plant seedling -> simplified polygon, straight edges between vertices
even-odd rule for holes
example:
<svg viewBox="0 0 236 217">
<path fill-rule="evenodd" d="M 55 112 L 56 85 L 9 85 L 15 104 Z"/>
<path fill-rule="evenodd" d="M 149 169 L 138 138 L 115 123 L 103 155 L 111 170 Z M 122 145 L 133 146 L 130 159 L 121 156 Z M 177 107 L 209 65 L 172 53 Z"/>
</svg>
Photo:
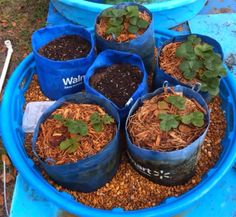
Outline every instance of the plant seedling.
<svg viewBox="0 0 236 217">
<path fill-rule="evenodd" d="M 61 122 L 68 130 L 72 135 L 73 133 L 73 138 L 69 138 L 64 141 L 63 140 L 60 144 L 60 148 L 61 150 L 65 150 L 69 153 L 72 153 L 76 151 L 79 144 L 80 139 L 79 135 L 82 136 L 86 136 L 88 133 L 88 129 L 87 125 L 84 121 L 80 120 L 75 120 L 63 118 L 60 114 L 55 114 L 54 116 L 53 114 L 53 119 L 54 119 Z"/>
<path fill-rule="evenodd" d="M 93 127 L 96 132 L 101 132 L 106 124 L 110 124 L 114 123 L 114 119 L 110 116 L 107 114 L 106 114 L 103 116 L 97 112 L 94 112 L 90 117 L 90 122 L 91 122 Z"/>
<path fill-rule="evenodd" d="M 171 96 L 167 97 L 167 102 L 173 105 L 180 110 L 184 110 L 185 108 L 186 99 L 184 97 L 176 95 Z"/>
<path fill-rule="evenodd" d="M 202 40 L 194 35 L 192 35 L 187 38 L 187 40 L 180 45 L 176 50 L 176 56 L 182 59 L 181 63 L 179 66 L 179 68 L 183 74 L 184 78 L 188 80 L 192 80 L 192 79 L 196 78 L 201 81 L 202 86 L 200 91 L 207 92 L 212 96 L 218 95 L 219 91 L 219 81 L 221 77 L 226 75 L 226 71 L 223 65 L 220 55 L 215 53 L 212 46 L 206 43 L 202 42 Z"/>
<path fill-rule="evenodd" d="M 106 34 L 108 35 L 112 34 L 114 38 L 118 37 L 124 29 L 124 25 L 127 21 L 128 23 L 128 32 L 132 34 L 137 34 L 140 29 L 145 29 L 149 26 L 149 22 L 139 17 L 139 10 L 138 6 L 128 6 L 122 9 L 111 8 L 104 11 L 101 15 L 101 17 L 106 18 L 107 22 Z"/>
<path fill-rule="evenodd" d="M 160 129 L 163 131 L 170 131 L 170 130 L 178 127 L 181 121 L 184 124 L 188 125 L 192 125 L 191 124 L 196 127 L 202 127 L 204 124 L 204 114 L 201 112 L 193 112 L 183 116 L 172 114 L 163 113 L 158 115 L 159 120 L 161 120 L 160 125 Z"/>
<path fill-rule="evenodd" d="M 163 113 L 161 114 L 159 114 L 159 119 L 161 120 L 160 125 L 160 129 L 163 131 L 169 131 L 174 128 L 177 128 L 179 125 L 179 119 L 178 115 L 171 114 L 167 114 Z"/>
</svg>

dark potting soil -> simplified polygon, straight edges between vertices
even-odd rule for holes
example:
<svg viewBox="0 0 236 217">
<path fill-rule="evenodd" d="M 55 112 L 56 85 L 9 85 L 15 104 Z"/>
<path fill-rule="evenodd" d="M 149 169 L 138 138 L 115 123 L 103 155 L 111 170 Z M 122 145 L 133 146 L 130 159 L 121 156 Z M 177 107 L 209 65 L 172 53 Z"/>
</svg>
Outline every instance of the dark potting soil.
<svg viewBox="0 0 236 217">
<path fill-rule="evenodd" d="M 38 50 L 39 54 L 45 57 L 53 60 L 62 61 L 80 58 L 86 57 L 89 52 L 91 49 L 91 45 L 88 41 L 77 35 L 65 35 L 67 36 L 62 36 L 50 42 Z"/>
<path fill-rule="evenodd" d="M 96 69 L 94 75 L 90 78 L 90 83 L 94 89 L 101 93 L 116 104 L 117 106 L 122 107 L 124 106 L 133 94 L 138 87 L 142 80 L 142 74 L 139 68 L 135 66 L 132 66 L 128 64 L 114 64 L 112 65 L 107 67 L 103 67 Z"/>
</svg>

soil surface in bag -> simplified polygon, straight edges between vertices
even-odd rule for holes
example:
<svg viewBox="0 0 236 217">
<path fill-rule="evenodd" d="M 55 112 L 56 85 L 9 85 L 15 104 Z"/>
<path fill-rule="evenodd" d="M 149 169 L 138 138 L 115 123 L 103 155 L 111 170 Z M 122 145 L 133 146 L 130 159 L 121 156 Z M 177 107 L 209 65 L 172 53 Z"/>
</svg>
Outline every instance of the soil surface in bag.
<svg viewBox="0 0 236 217">
<path fill-rule="evenodd" d="M 164 93 L 160 94 L 149 99 L 144 101 L 144 102 L 130 118 L 128 124 L 128 131 L 130 136 L 133 143 L 134 144 L 140 147 L 157 151 L 172 151 L 181 149 L 192 143 L 195 140 L 206 130 L 207 124 L 204 120 L 204 115 L 207 112 L 193 99 L 189 99 L 178 93 L 173 92 L 168 94 L 167 89 Z M 200 115 L 201 121 L 199 126 L 194 126 L 195 122 L 191 123 L 185 123 L 187 122 L 191 122 L 191 116 L 197 113 L 197 121 L 199 120 L 198 116 Z M 167 117 L 162 117 L 166 119 L 160 119 L 161 115 L 167 115 Z M 173 128 L 167 129 L 169 124 Z M 164 124 L 165 129 L 162 129 L 162 124 Z M 180 120 L 185 117 L 186 121 Z"/>
<path fill-rule="evenodd" d="M 222 149 L 221 145 L 221 141 L 225 134 L 226 124 L 224 114 L 221 108 L 221 101 L 219 97 L 215 97 L 209 105 L 209 108 L 212 109 L 210 126 L 204 142 L 201 147 L 201 154 L 197 166 L 195 175 L 184 185 L 172 186 L 163 186 L 155 183 L 142 176 L 136 171 L 132 167 L 128 161 L 126 154 L 123 152 L 122 162 L 116 174 L 112 180 L 104 186 L 96 191 L 91 193 L 82 193 L 66 189 L 58 185 L 54 182 L 44 173 L 44 176 L 50 184 L 60 191 L 66 192 L 72 195 L 79 202 L 92 207 L 103 209 L 110 210 L 116 207 L 121 207 L 127 210 L 136 210 L 155 206 L 159 204 L 168 197 L 176 197 L 190 190 L 201 181 L 201 177 L 209 171 L 215 164 L 218 160 Z M 25 96 L 27 102 L 47 100 L 40 90 L 36 75 L 35 75 Z M 25 147 L 30 158 L 32 158 L 37 165 L 39 164 L 32 151 L 32 146 L 31 144 L 32 134 L 26 134 Z"/>
<path fill-rule="evenodd" d="M 67 163 L 71 163 L 76 162 L 97 153 L 101 150 L 111 141 L 114 136 L 116 132 L 116 125 L 113 119 L 108 120 L 109 124 L 105 124 L 99 125 L 100 129 L 95 128 L 91 119 L 92 115 L 96 114 L 96 118 L 100 118 L 105 117 L 106 113 L 102 108 L 96 105 L 88 104 L 75 104 L 71 103 L 69 104 L 65 104 L 61 107 L 54 111 L 50 117 L 48 118 L 41 124 L 38 139 L 36 143 L 36 150 L 39 156 L 43 160 L 49 158 L 53 159 L 57 165 L 61 165 Z"/>
<path fill-rule="evenodd" d="M 112 101 L 119 107 L 123 107 L 131 97 L 138 87 L 142 80 L 142 74 L 139 68 L 138 67 L 127 64 L 113 64 L 113 65 L 106 67 L 98 68 L 96 69 L 94 74 L 90 79 L 90 83 L 92 87 Z"/>
<path fill-rule="evenodd" d="M 133 23 L 131 20 L 134 17 L 129 17 L 129 15 L 120 17 L 114 19 L 122 19 L 123 20 L 120 25 L 122 26 L 122 30 L 117 33 L 115 30 L 114 33 L 109 33 L 110 23 L 110 17 L 104 17 L 101 15 L 96 26 L 96 31 L 98 35 L 105 39 L 110 41 L 113 40 L 119 42 L 124 42 L 135 39 L 137 37 L 145 32 L 148 27 L 149 26 L 146 26 L 137 30 L 133 31 L 137 26 L 136 22 Z M 146 11 L 140 12 L 139 10 L 138 14 L 138 18 L 143 20 L 149 23 L 150 25 L 151 21 L 151 18 L 147 12 Z M 136 25 L 134 26 L 133 24 L 131 29 L 130 30 L 131 23 Z"/>
<path fill-rule="evenodd" d="M 38 50 L 39 54 L 49 59 L 55 60 L 58 61 L 64 61 L 74 59 L 82 58 L 87 56 L 91 49 L 91 45 L 88 41 L 81 37 L 77 35 L 66 35 L 58 38 L 50 42 Z"/>
</svg>

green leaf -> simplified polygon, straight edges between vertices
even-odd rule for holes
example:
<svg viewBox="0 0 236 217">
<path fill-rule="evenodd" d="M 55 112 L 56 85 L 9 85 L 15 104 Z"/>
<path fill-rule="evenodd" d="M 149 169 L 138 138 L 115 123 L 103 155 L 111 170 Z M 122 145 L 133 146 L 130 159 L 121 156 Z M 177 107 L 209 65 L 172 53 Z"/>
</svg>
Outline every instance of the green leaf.
<svg viewBox="0 0 236 217">
<path fill-rule="evenodd" d="M 197 127 L 202 127 L 204 124 L 204 114 L 201 112 L 192 112 L 192 113 L 182 116 L 181 119 L 182 122 L 187 125 L 192 124 Z"/>
<path fill-rule="evenodd" d="M 141 19 L 139 19 L 137 24 L 139 28 L 145 29 L 149 26 L 149 22 L 145 20 Z"/>
<path fill-rule="evenodd" d="M 93 127 L 96 132 L 101 132 L 103 129 L 103 123 L 102 122 L 100 123 L 93 124 Z"/>
<path fill-rule="evenodd" d="M 218 65 L 221 65 L 222 63 L 221 57 L 220 56 L 216 54 L 212 54 L 210 57 L 205 59 L 204 64 L 207 69 L 212 71 L 216 69 Z"/>
<path fill-rule="evenodd" d="M 201 43 L 201 38 L 200 38 L 195 35 L 190 35 L 189 37 L 188 35 L 187 42 L 189 42 L 194 45 Z"/>
<path fill-rule="evenodd" d="M 110 27 L 106 30 L 106 34 L 109 35 L 110 34 L 114 34 L 116 37 L 120 35 L 121 31 L 123 30 L 123 26 L 119 26 L 115 27 L 112 26 Z"/>
<path fill-rule="evenodd" d="M 113 10 L 114 9 L 110 8 L 104 11 L 103 12 L 101 15 L 101 17 L 114 17 Z"/>
<path fill-rule="evenodd" d="M 159 101 L 158 104 L 158 108 L 161 110 L 165 110 L 169 108 L 168 103 L 164 101 Z"/>
<path fill-rule="evenodd" d="M 217 78 L 219 75 L 217 71 L 212 71 L 208 70 L 204 72 L 203 76 L 205 76 L 207 78 Z"/>
<path fill-rule="evenodd" d="M 111 124 L 115 122 L 113 118 L 107 114 L 106 114 L 103 116 L 101 116 L 98 112 L 94 112 L 90 117 L 90 122 L 92 123 L 93 127 L 96 132 L 101 132 L 103 130 L 104 124 Z"/>
<path fill-rule="evenodd" d="M 186 99 L 184 97 L 176 95 L 177 96 L 171 96 L 167 97 L 167 102 L 168 102 L 173 105 L 180 110 L 184 110 L 185 108 Z"/>
<path fill-rule="evenodd" d="M 68 153 L 74 153 L 76 151 L 78 147 L 78 143 L 71 145 L 67 150 Z"/>
<path fill-rule="evenodd" d="M 96 124 L 101 122 L 101 118 L 99 113 L 98 112 L 95 112 L 90 116 L 90 120 L 92 124 Z"/>
<path fill-rule="evenodd" d="M 196 71 L 193 71 L 190 66 L 190 62 L 188 61 L 183 61 L 179 66 L 179 68 L 183 74 L 185 79 L 189 80 L 193 79 L 196 75 Z"/>
<path fill-rule="evenodd" d="M 193 116 L 192 113 L 191 114 L 185 115 L 181 117 L 181 121 L 185 124 L 187 125 L 191 124 Z"/>
<path fill-rule="evenodd" d="M 217 96 L 219 93 L 219 87 L 210 88 L 212 87 L 208 88 L 208 91 L 211 96 Z"/>
<path fill-rule="evenodd" d="M 67 120 L 64 125 L 67 127 L 69 132 L 73 134 L 78 134 L 78 133 L 83 136 L 86 136 L 88 132 L 87 124 L 84 121 L 80 120 Z"/>
<path fill-rule="evenodd" d="M 63 121 L 65 119 L 61 116 L 63 115 L 58 114 L 54 114 L 53 117 L 53 119 L 60 121 Z"/>
<path fill-rule="evenodd" d="M 107 114 L 105 114 L 102 119 L 103 123 L 106 124 L 110 124 L 115 122 L 113 118 Z"/>
<path fill-rule="evenodd" d="M 110 18 L 109 20 L 109 24 L 115 27 L 117 27 L 121 25 L 123 21 L 123 18 L 121 17 L 117 18 Z"/>
<path fill-rule="evenodd" d="M 201 112 L 193 112 L 192 115 L 193 116 L 192 119 L 192 124 L 197 127 L 202 127 L 204 124 L 204 114 Z"/>
<path fill-rule="evenodd" d="M 194 51 L 192 45 L 188 43 L 182 43 L 176 50 L 176 56 L 180 58 L 190 58 L 194 57 Z"/>
<path fill-rule="evenodd" d="M 128 28 L 128 32 L 134 34 L 136 34 L 138 31 L 139 30 L 137 26 L 129 25 Z"/>
<path fill-rule="evenodd" d="M 126 10 L 128 13 L 127 15 L 130 17 L 138 17 L 139 13 L 139 11 L 138 6 L 128 6 L 127 5 Z"/>
<path fill-rule="evenodd" d="M 194 51 L 196 55 L 201 56 L 199 57 L 204 58 L 205 54 L 208 53 L 208 54 L 212 52 L 213 52 L 213 48 L 212 46 L 207 44 L 208 43 L 204 43 L 202 44 L 198 44 L 194 47 Z"/>
<path fill-rule="evenodd" d="M 129 19 L 129 23 L 132 25 L 136 26 L 139 19 L 138 17 L 132 17 Z"/>
<path fill-rule="evenodd" d="M 163 131 L 169 131 L 173 128 L 177 128 L 179 124 L 178 117 L 177 115 L 170 114 L 166 114 L 162 113 L 164 114 L 159 114 L 159 120 L 161 120 L 160 125 L 160 129 Z"/>
<path fill-rule="evenodd" d="M 221 77 L 226 76 L 227 73 L 225 67 L 221 65 L 219 65 L 216 69 L 219 76 Z"/>
<path fill-rule="evenodd" d="M 125 9 L 113 9 L 112 12 L 114 16 L 114 17 L 119 18 L 117 17 L 121 17 L 127 14 Z"/>
<path fill-rule="evenodd" d="M 80 138 L 69 138 L 71 139 L 66 139 L 66 140 L 60 143 L 60 148 L 61 150 L 65 150 L 69 153 L 72 153 L 76 151 L 78 147 L 79 139 Z"/>
</svg>

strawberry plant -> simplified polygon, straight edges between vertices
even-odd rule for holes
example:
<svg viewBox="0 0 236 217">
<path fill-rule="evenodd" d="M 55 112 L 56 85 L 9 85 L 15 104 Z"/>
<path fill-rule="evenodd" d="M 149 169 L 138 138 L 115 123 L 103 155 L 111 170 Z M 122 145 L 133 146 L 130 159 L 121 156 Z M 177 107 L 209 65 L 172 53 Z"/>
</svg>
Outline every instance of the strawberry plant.
<svg viewBox="0 0 236 217">
<path fill-rule="evenodd" d="M 196 127 L 202 127 L 204 124 L 204 115 L 202 112 L 196 111 L 197 112 L 192 112 L 188 114 L 182 116 L 177 114 L 159 113 L 158 118 L 160 121 L 160 129 L 163 131 L 170 131 L 170 130 L 178 127 L 181 122 L 184 124 L 188 125 L 192 125 Z M 185 110 L 185 106 L 186 100 L 184 97 L 178 95 L 174 95 L 172 96 L 168 96 L 165 101 L 159 101 L 158 104 L 158 108 L 162 111 L 168 110 L 169 108 L 168 103 L 174 106 L 179 110 Z"/>
<path fill-rule="evenodd" d="M 221 56 L 215 53 L 212 46 L 206 43 L 202 42 L 201 38 L 194 35 L 190 35 L 186 41 L 182 43 L 176 50 L 176 56 L 182 59 L 179 68 L 183 74 L 184 78 L 188 80 L 193 80 L 191 79 L 197 78 L 201 83 L 201 91 L 208 92 L 212 96 L 218 95 L 219 91 L 220 78 L 226 75 L 226 71 L 222 63 Z"/>
<path fill-rule="evenodd" d="M 90 117 L 90 122 L 91 122 L 93 127 L 96 132 L 101 132 L 106 124 L 110 124 L 114 123 L 114 119 L 110 116 L 107 114 L 106 114 L 103 116 L 97 112 L 94 112 Z"/>
<path fill-rule="evenodd" d="M 138 6 L 128 6 L 122 9 L 110 8 L 106 10 L 101 14 L 101 18 L 105 18 L 107 26 L 106 27 L 106 34 L 109 35 L 111 34 L 114 38 L 118 37 L 124 29 L 124 25 L 127 21 L 128 23 L 128 27 L 127 31 L 132 34 L 137 34 L 140 29 L 145 29 L 149 26 L 149 22 L 139 17 L 139 10 Z"/>
<path fill-rule="evenodd" d="M 68 138 L 60 143 L 60 149 L 63 150 L 67 151 L 68 153 L 72 153 L 76 151 L 80 141 L 80 136 L 86 136 L 88 133 L 88 129 L 87 125 L 84 121 L 80 120 L 75 120 L 64 118 L 60 115 L 59 114 L 55 114 L 54 116 L 53 114 L 53 119 L 54 119 L 62 123 L 68 130 L 73 136 L 72 138 Z"/>
</svg>

